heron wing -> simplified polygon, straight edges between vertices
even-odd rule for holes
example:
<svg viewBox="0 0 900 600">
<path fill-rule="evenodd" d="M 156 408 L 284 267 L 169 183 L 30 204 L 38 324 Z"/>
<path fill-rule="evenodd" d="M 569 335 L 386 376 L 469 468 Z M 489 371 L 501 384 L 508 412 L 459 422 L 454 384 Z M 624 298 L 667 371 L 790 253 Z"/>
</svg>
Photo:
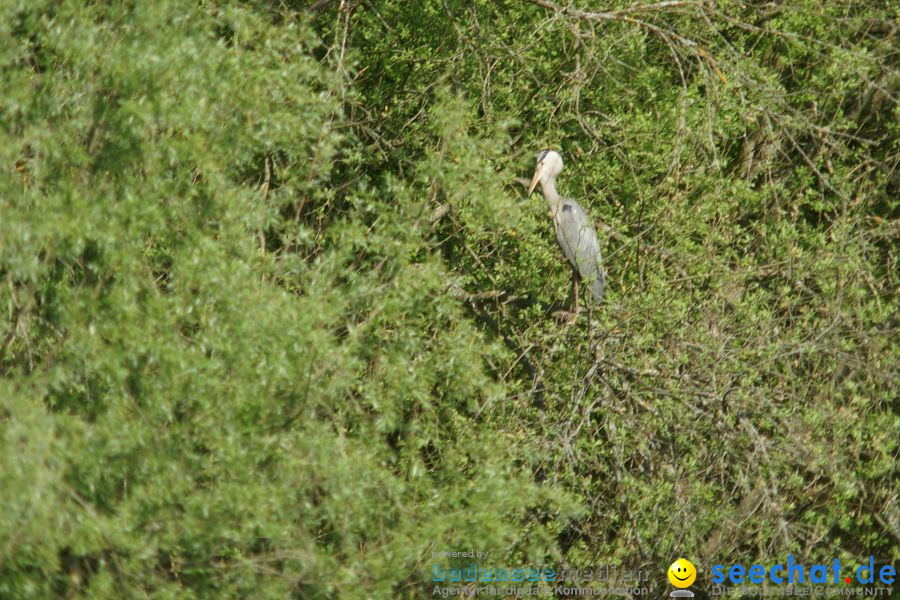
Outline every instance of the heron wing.
<svg viewBox="0 0 900 600">
<path fill-rule="evenodd" d="M 602 256 L 596 232 L 591 220 L 578 203 L 573 200 L 566 199 L 561 202 L 560 207 L 555 219 L 558 242 L 566 257 L 582 278 L 589 284 L 593 297 L 599 302 L 602 298 L 605 283 L 605 279 L 602 265 Z"/>
</svg>

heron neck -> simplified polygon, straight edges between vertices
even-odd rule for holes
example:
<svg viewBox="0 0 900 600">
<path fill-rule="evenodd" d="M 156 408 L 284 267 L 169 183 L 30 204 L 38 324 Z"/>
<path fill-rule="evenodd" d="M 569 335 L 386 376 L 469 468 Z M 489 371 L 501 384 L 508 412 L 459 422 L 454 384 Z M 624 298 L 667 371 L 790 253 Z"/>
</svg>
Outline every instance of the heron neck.
<svg viewBox="0 0 900 600">
<path fill-rule="evenodd" d="M 555 177 L 552 177 L 542 182 L 541 189 L 542 189 L 542 193 L 552 212 L 557 208 L 561 198 L 559 193 L 556 191 Z"/>
</svg>

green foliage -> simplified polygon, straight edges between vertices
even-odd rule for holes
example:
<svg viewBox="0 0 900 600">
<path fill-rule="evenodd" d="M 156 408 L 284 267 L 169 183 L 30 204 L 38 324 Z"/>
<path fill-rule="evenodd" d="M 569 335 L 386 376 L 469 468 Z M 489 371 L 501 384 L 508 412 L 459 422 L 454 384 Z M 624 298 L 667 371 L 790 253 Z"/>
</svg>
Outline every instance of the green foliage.
<svg viewBox="0 0 900 600">
<path fill-rule="evenodd" d="M 754 8 L 735 2 L 634 5 L 616 0 L 600 12 L 533 2 L 59 2 L 0 2 L 0 375 L 0 597 L 417 597 L 430 595 L 431 552 L 479 548 L 503 566 L 621 564 L 650 571 L 652 590 L 662 592 L 662 570 L 679 554 L 703 567 L 714 562 L 771 562 L 791 552 L 811 559 L 897 556 L 900 544 L 896 486 L 896 272 L 898 117 L 891 8 L 877 4 L 797 2 Z M 598 224 L 608 275 L 608 299 L 568 324 L 558 318 L 571 283 L 540 198 L 521 193 L 537 152 L 548 146 L 564 152 L 563 192 L 578 199 Z"/>
</svg>

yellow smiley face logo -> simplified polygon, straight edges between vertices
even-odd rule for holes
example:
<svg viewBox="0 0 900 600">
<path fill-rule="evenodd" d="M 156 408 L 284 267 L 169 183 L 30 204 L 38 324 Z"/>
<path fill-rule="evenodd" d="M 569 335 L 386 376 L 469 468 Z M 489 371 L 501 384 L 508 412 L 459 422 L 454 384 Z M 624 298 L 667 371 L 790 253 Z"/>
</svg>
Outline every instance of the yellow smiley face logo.
<svg viewBox="0 0 900 600">
<path fill-rule="evenodd" d="M 667 573 L 670 581 L 675 587 L 682 588 L 688 587 L 695 582 L 697 571 L 693 564 L 684 558 L 678 558 L 669 568 Z"/>
</svg>

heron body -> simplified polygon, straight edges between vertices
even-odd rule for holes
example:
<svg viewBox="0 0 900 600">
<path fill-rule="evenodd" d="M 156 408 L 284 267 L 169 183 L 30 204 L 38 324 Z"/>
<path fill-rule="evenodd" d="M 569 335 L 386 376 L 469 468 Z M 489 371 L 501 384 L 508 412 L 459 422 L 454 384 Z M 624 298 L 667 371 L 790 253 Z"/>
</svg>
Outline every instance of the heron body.
<svg viewBox="0 0 900 600">
<path fill-rule="evenodd" d="M 530 186 L 529 195 L 540 182 L 542 193 L 548 204 L 554 224 L 557 241 L 577 276 L 588 284 L 591 296 L 598 303 L 602 300 L 605 284 L 605 276 L 602 265 L 602 256 L 596 232 L 590 218 L 581 206 L 573 199 L 561 197 L 556 188 L 555 180 L 563 167 L 562 158 L 556 151 L 544 151 L 538 157 L 536 170 Z M 575 287 L 576 308 L 577 310 L 577 287 Z"/>
</svg>

